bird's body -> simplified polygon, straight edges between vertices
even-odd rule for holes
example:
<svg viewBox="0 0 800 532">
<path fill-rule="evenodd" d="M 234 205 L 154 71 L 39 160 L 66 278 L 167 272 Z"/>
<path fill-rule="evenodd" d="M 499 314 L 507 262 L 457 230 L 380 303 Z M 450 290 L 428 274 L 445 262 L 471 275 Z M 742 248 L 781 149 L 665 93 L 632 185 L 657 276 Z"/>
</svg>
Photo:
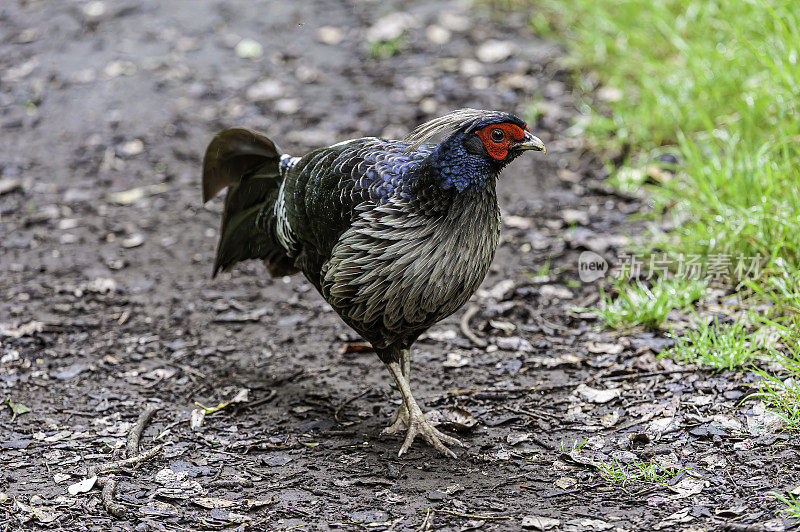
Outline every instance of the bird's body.
<svg viewBox="0 0 800 532">
<path fill-rule="evenodd" d="M 262 258 L 274 276 L 301 271 L 346 323 L 372 344 L 381 360 L 389 367 L 405 400 L 391 428 L 393 432 L 408 424 L 408 434 L 402 452 L 419 432 L 444 453 L 453 454 L 440 442 L 458 443 L 427 424 L 408 387 L 409 348 L 421 333 L 462 306 L 479 286 L 488 271 L 499 240 L 500 218 L 494 183 L 501 169 L 522 149 L 544 149 L 540 141 L 531 135 L 521 120 L 506 113 L 462 110 L 422 125 L 405 142 L 373 138 L 355 139 L 313 151 L 302 157 L 283 155 L 268 138 L 247 130 L 231 129 L 218 134 L 209 146 L 204 163 L 204 199 L 209 199 L 225 186 L 229 187 L 214 273 L 243 259 Z M 439 145 L 424 144 L 432 135 L 447 128 L 457 130 Z M 503 131 L 492 138 L 503 137 L 503 143 L 489 140 L 487 128 Z"/>
</svg>

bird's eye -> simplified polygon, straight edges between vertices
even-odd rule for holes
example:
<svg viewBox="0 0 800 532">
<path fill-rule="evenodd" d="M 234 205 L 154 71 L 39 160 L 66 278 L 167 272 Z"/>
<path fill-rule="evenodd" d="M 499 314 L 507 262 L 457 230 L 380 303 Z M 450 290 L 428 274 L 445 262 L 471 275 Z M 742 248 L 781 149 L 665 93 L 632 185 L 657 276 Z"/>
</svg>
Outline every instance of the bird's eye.
<svg viewBox="0 0 800 532">
<path fill-rule="evenodd" d="M 491 139 L 495 142 L 501 142 L 504 138 L 504 132 L 499 129 L 493 129 L 491 132 Z"/>
</svg>

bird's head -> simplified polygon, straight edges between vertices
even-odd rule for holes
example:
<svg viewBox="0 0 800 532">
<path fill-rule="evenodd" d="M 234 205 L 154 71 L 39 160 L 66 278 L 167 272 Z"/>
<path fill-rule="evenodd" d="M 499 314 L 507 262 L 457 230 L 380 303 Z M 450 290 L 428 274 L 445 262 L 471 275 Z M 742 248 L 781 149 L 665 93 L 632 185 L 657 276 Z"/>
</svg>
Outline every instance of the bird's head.
<svg viewBox="0 0 800 532">
<path fill-rule="evenodd" d="M 471 109 L 461 109 L 420 125 L 405 140 L 410 143 L 409 150 L 415 149 L 440 132 L 451 131 L 450 135 L 438 145 L 430 157 L 430 162 L 441 175 L 441 185 L 445 188 L 455 188 L 459 191 L 494 180 L 502 169 L 510 162 L 527 150 L 547 152 L 544 143 L 532 134 L 525 122 L 515 115 L 503 112 Z"/>
</svg>

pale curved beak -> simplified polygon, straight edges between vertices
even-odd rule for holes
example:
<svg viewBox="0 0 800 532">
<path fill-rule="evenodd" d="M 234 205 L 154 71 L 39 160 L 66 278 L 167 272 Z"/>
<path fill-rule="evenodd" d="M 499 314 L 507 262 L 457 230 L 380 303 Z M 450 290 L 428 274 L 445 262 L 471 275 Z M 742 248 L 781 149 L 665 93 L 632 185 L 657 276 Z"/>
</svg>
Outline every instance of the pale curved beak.
<svg viewBox="0 0 800 532">
<path fill-rule="evenodd" d="M 526 131 L 525 136 L 523 141 L 514 145 L 513 147 L 521 151 L 527 150 L 540 151 L 546 154 L 547 152 L 546 147 L 542 140 L 537 137 Z"/>
</svg>

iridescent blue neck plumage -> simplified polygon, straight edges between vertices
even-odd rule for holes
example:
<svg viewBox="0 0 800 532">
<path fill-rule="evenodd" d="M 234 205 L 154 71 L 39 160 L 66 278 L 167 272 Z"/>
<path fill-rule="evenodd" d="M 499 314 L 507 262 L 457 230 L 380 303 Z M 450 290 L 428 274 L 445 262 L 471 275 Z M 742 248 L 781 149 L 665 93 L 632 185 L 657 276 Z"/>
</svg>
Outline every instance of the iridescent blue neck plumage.
<svg viewBox="0 0 800 532">
<path fill-rule="evenodd" d="M 469 152 L 464 144 L 464 134 L 459 132 L 452 135 L 438 146 L 429 157 L 427 161 L 431 167 L 440 187 L 445 190 L 454 189 L 459 192 L 482 189 L 494 182 L 502 168 L 500 164 L 493 162 Z"/>
</svg>

